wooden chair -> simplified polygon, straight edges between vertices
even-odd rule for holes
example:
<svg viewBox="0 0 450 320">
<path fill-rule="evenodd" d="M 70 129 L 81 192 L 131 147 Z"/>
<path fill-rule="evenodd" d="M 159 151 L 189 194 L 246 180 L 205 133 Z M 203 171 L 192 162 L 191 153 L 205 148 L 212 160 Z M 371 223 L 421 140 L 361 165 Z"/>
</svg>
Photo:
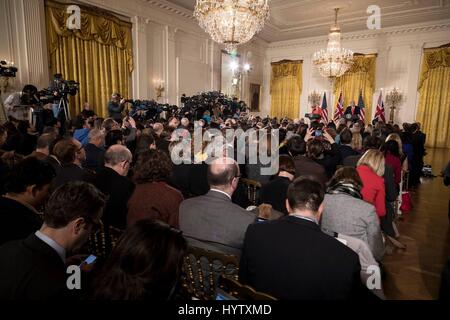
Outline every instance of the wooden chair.
<svg viewBox="0 0 450 320">
<path fill-rule="evenodd" d="M 241 283 L 234 279 L 229 278 L 221 276 L 219 282 L 219 288 L 229 295 L 238 300 L 260 301 L 260 300 L 264 301 L 271 300 L 278 300 L 270 295 L 262 292 L 258 292 L 249 286 L 241 284 Z"/>
<path fill-rule="evenodd" d="M 110 226 L 105 230 L 105 226 L 101 223 L 99 231 L 95 234 L 91 234 L 89 238 L 88 244 L 89 252 L 90 252 L 98 257 L 105 259 L 109 256 L 110 253 L 117 243 L 117 242 L 123 233 L 123 231 L 114 227 Z"/>
<path fill-rule="evenodd" d="M 218 284 L 219 277 L 222 276 L 228 278 L 238 279 L 239 262 L 236 256 L 212 251 L 194 247 L 189 247 L 188 252 L 183 262 L 182 283 L 182 287 L 185 294 L 190 297 L 194 297 L 201 300 L 214 300 L 216 295 L 216 288 Z"/>
<path fill-rule="evenodd" d="M 258 201 L 259 197 L 259 192 L 261 188 L 262 187 L 260 182 L 253 180 L 242 178 L 241 177 L 240 182 L 244 188 L 244 192 L 248 200 L 253 206 L 257 206 Z"/>
</svg>

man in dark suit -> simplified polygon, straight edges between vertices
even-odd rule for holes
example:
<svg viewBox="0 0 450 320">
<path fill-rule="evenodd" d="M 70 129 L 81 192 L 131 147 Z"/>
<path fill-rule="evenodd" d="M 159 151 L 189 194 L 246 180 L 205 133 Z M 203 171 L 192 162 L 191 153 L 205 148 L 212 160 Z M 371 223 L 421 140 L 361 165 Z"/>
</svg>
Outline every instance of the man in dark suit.
<svg viewBox="0 0 450 320">
<path fill-rule="evenodd" d="M 80 142 L 73 138 L 70 138 L 59 141 L 54 148 L 54 153 L 57 158 L 61 164 L 61 169 L 55 178 L 52 183 L 51 190 L 55 190 L 59 187 L 68 182 L 75 181 L 83 181 L 89 177 L 90 173 L 82 168 L 81 164 L 86 158 L 86 154 L 84 148 Z"/>
<path fill-rule="evenodd" d="M 237 187 L 240 174 L 239 167 L 233 159 L 227 158 L 220 158 L 213 161 L 208 167 L 207 176 L 210 187 L 210 191 L 205 195 L 183 201 L 180 206 L 179 225 L 189 243 L 194 246 L 202 248 L 231 254 L 240 255 L 244 237 L 245 231 L 248 225 L 254 222 L 256 218 L 254 214 L 247 211 L 232 202 L 231 198 Z"/>
<path fill-rule="evenodd" d="M 358 121 L 359 120 L 360 112 L 360 108 L 359 106 L 355 106 L 355 101 L 352 101 L 350 105 L 350 106 L 347 107 L 344 113 L 344 118 L 347 119 L 351 120 L 354 122 Z"/>
<path fill-rule="evenodd" d="M 0 247 L 0 300 L 46 300 L 61 299 L 68 295 L 68 290 L 66 282 L 66 257 L 73 250 L 81 247 L 88 238 L 89 234 L 98 226 L 106 198 L 92 185 L 82 182 L 72 182 L 61 187 L 51 196 L 47 205 L 44 223 L 41 229 L 32 234 L 26 239 L 7 243 Z"/>
<path fill-rule="evenodd" d="M 119 145 L 114 145 L 109 148 L 105 154 L 105 166 L 98 170 L 97 174 L 86 180 L 90 182 L 106 195 L 109 197 L 104 211 L 102 220 L 105 225 L 115 227 L 123 230 L 126 228 L 127 210 L 127 204 L 129 199 L 134 191 L 135 185 L 126 177 L 128 173 L 132 159 L 132 154 L 125 146 Z"/>
<path fill-rule="evenodd" d="M 46 161 L 50 154 L 50 149 L 55 139 L 55 137 L 51 134 L 43 134 L 37 139 L 37 143 L 35 151 L 34 151 L 27 157 L 34 157 L 40 160 Z"/>
<path fill-rule="evenodd" d="M 122 113 L 125 107 L 125 99 L 121 98 L 121 95 L 118 93 L 114 93 L 111 97 L 111 99 L 107 106 L 109 118 L 111 118 L 118 122 L 120 125 L 122 122 Z"/>
<path fill-rule="evenodd" d="M 50 164 L 31 157 L 25 159 L 14 167 L 6 179 L 5 183 L 6 195 L 0 198 L 0 218 L 3 227 L 0 233 L 0 245 L 6 242 L 25 238 L 31 233 L 39 229 L 42 225 L 42 221 L 39 213 L 48 197 L 50 184 L 54 176 L 54 171 Z"/>
<path fill-rule="evenodd" d="M 299 178 L 290 185 L 286 205 L 290 215 L 277 220 L 250 225 L 246 233 L 240 264 L 240 281 L 251 286 L 259 291 L 267 293 L 279 299 L 296 300 L 333 300 L 357 298 L 359 294 L 365 291 L 360 278 L 361 268 L 357 254 L 334 238 L 323 233 L 318 225 L 323 211 L 324 187 L 318 182 L 309 178 Z"/>
<path fill-rule="evenodd" d="M 426 135 L 420 131 L 420 126 L 417 122 L 411 125 L 410 129 L 412 133 L 413 158 L 412 163 L 412 168 L 410 178 L 410 182 L 411 186 L 416 186 L 420 184 L 420 179 L 422 175 L 422 172 L 424 164 L 424 157 L 426 154 L 425 149 Z"/>
<path fill-rule="evenodd" d="M 86 155 L 86 159 L 82 163 L 83 168 L 94 171 L 100 169 L 104 164 L 104 157 L 105 151 L 104 147 L 105 143 L 105 139 L 104 135 L 100 130 L 96 129 L 92 129 L 89 133 L 89 143 L 84 147 Z"/>
<path fill-rule="evenodd" d="M 274 178 L 267 184 L 262 187 L 260 191 L 260 200 L 259 198 L 261 204 L 270 204 L 272 208 L 287 215 L 288 214 L 287 209 L 285 204 L 287 196 L 287 191 L 290 183 L 294 180 L 295 172 L 295 166 L 294 162 L 290 156 L 283 155 L 279 157 L 279 170 L 278 175 Z"/>
<path fill-rule="evenodd" d="M 344 129 L 340 134 L 340 140 L 339 151 L 342 165 L 343 160 L 348 157 L 351 156 L 356 156 L 360 154 L 360 153 L 352 149 L 351 145 L 352 141 L 353 134 L 352 133 L 349 129 Z"/>
<path fill-rule="evenodd" d="M 307 175 L 313 177 L 318 181 L 325 185 L 328 180 L 325 168 L 321 165 L 316 162 L 312 159 L 306 156 L 307 148 L 307 144 L 304 139 L 299 136 L 293 136 L 288 143 L 289 154 L 293 157 L 295 165 L 295 178 Z"/>
</svg>

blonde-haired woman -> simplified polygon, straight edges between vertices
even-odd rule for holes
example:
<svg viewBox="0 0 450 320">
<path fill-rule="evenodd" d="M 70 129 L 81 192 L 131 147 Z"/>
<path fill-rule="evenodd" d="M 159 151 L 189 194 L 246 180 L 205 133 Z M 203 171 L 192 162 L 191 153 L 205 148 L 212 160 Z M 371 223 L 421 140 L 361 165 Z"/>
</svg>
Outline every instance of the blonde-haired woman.
<svg viewBox="0 0 450 320">
<path fill-rule="evenodd" d="M 405 173 L 406 172 L 409 170 L 408 165 L 408 159 L 404 152 L 403 148 L 403 144 L 400 135 L 396 133 L 392 133 L 387 137 L 385 142 L 387 142 L 393 140 L 397 142 L 399 146 L 399 150 L 400 156 L 402 163 L 402 169 Z"/>
<path fill-rule="evenodd" d="M 371 149 L 364 154 L 358 162 L 357 171 L 363 183 L 363 188 L 360 190 L 364 200 L 374 205 L 378 216 L 380 219 L 386 215 L 385 192 L 385 186 L 383 177 L 385 169 L 385 159 L 383 153 L 378 150 Z"/>
<path fill-rule="evenodd" d="M 362 137 L 360 133 L 352 133 L 352 138 L 351 145 L 352 149 L 356 151 L 361 153 L 363 149 Z"/>
</svg>

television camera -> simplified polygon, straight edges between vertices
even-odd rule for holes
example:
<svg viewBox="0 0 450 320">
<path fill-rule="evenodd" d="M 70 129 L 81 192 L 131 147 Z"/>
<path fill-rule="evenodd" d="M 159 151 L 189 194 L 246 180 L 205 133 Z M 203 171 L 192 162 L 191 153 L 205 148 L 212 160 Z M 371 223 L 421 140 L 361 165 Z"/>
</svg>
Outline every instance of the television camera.
<svg viewBox="0 0 450 320">
<path fill-rule="evenodd" d="M 151 120 L 156 120 L 161 117 L 161 113 L 166 112 L 166 117 L 177 115 L 178 111 L 178 106 L 172 106 L 168 104 L 160 104 L 153 100 L 135 100 L 129 99 L 124 101 L 132 105 L 131 110 L 128 114 L 136 120 L 142 121 Z"/>
<path fill-rule="evenodd" d="M 12 66 L 10 66 L 7 62 L 2 60 L 1 62 L 0 60 L 0 76 L 9 78 L 16 77 L 16 74 L 18 70 L 16 67 Z"/>
</svg>

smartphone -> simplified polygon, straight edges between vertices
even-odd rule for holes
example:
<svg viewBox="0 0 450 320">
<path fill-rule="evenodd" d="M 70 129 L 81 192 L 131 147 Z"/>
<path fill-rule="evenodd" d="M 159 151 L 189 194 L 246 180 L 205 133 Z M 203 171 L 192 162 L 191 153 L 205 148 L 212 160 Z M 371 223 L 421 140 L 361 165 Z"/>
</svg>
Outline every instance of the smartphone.
<svg viewBox="0 0 450 320">
<path fill-rule="evenodd" d="M 315 132 L 315 136 L 318 137 L 322 136 L 323 134 L 322 130 L 316 130 Z"/>
<path fill-rule="evenodd" d="M 80 265 L 80 267 L 84 265 L 89 265 L 95 262 L 97 258 L 97 257 L 93 255 L 91 255 L 87 257 Z"/>
</svg>

